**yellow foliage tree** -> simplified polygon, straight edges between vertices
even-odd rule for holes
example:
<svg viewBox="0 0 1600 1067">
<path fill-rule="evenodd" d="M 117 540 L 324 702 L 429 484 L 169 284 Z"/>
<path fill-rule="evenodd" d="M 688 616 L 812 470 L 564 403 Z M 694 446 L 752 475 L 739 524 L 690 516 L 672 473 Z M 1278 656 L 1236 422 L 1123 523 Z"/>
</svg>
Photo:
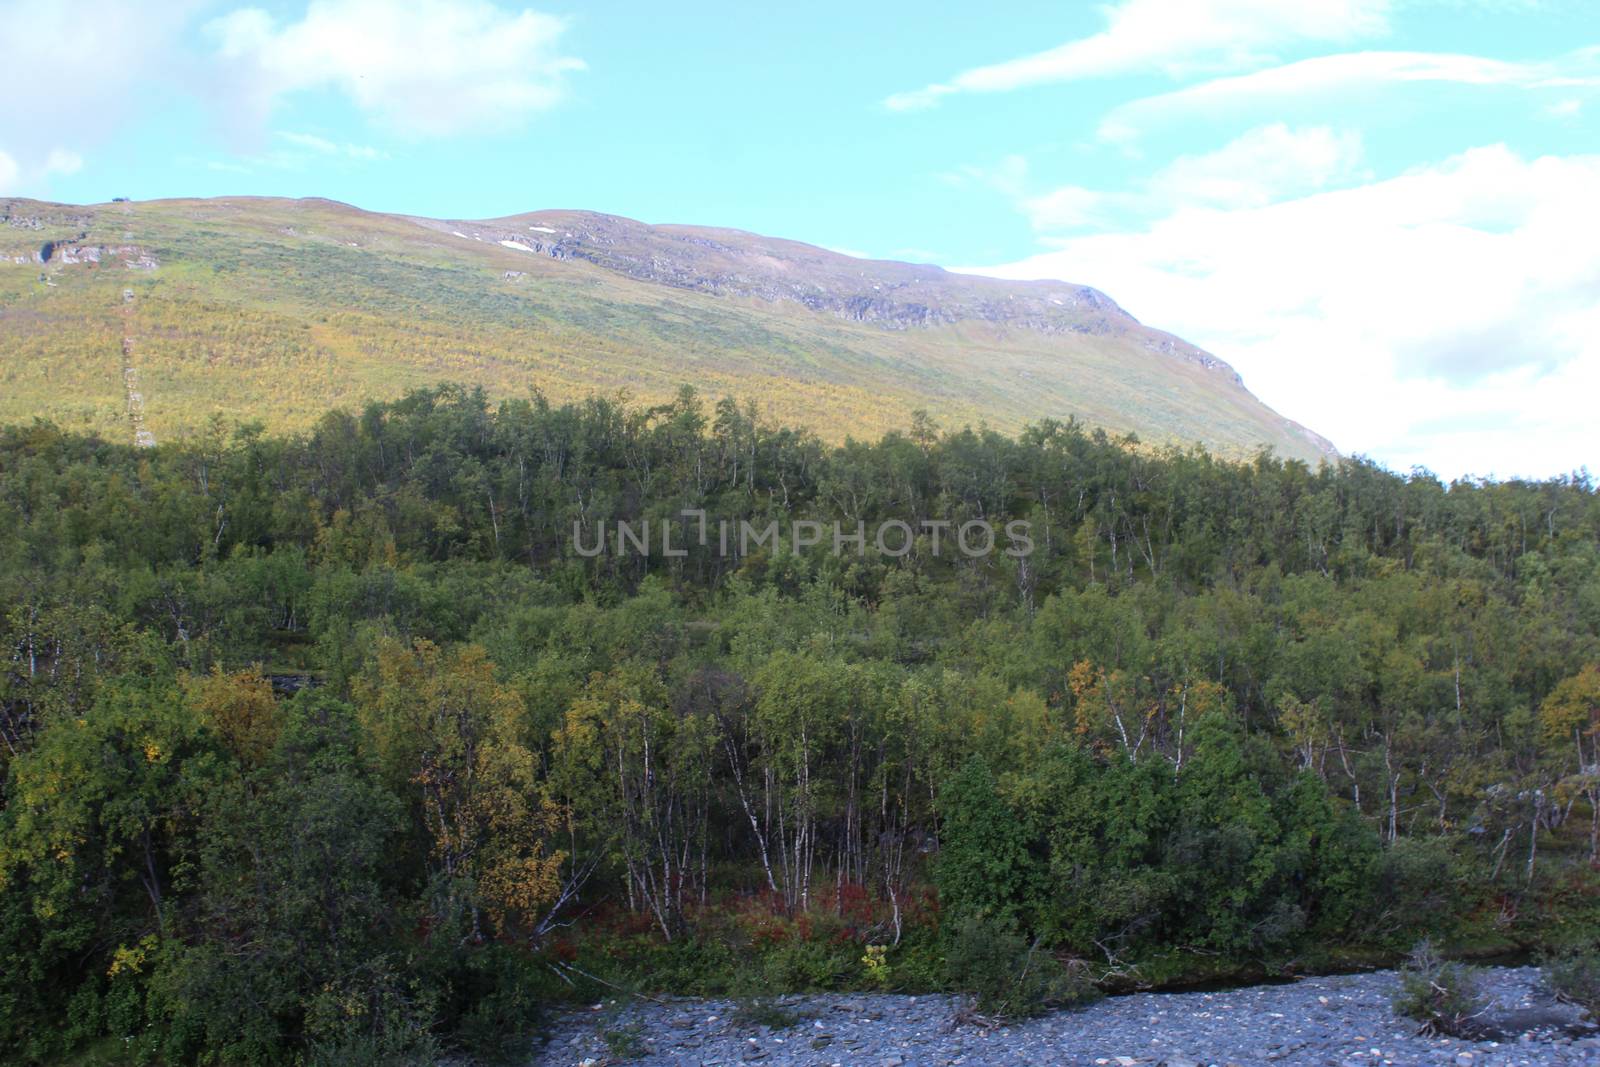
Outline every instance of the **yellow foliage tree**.
<svg viewBox="0 0 1600 1067">
<path fill-rule="evenodd" d="M 1556 788 L 1570 799 L 1582 794 L 1589 803 L 1591 818 L 1591 862 L 1600 858 L 1600 666 L 1588 665 L 1577 674 L 1558 683 L 1541 706 L 1540 719 L 1545 739 L 1555 751 L 1568 750 L 1576 757 L 1575 773 L 1564 778 Z"/>
<path fill-rule="evenodd" d="M 496 680 L 493 665 L 482 648 L 473 644 L 445 650 L 421 639 L 411 646 L 388 640 L 381 645 L 373 668 L 354 691 L 363 721 L 387 773 L 408 787 L 419 806 L 432 842 L 432 855 L 447 886 L 446 907 L 464 904 L 470 909 L 474 936 L 479 936 L 479 912 L 485 912 L 496 929 L 530 928 L 559 892 L 564 853 L 550 847 L 550 839 L 566 821 L 566 810 L 552 800 L 538 775 L 535 756 L 519 741 L 523 705 L 515 689 Z"/>
<path fill-rule="evenodd" d="M 220 737 L 225 747 L 244 763 L 255 766 L 261 763 L 277 741 L 281 725 L 277 703 L 268 680 L 262 676 L 258 667 L 227 674 L 218 665 L 210 674 L 189 676 L 184 679 L 185 695 L 202 722 Z"/>
<path fill-rule="evenodd" d="M 1102 747 L 1119 747 L 1132 760 L 1136 761 L 1149 738 L 1150 730 L 1158 708 L 1140 699 L 1137 681 L 1121 670 L 1107 672 L 1088 661 L 1079 661 L 1069 670 L 1068 683 L 1074 700 L 1076 732 L 1091 742 Z"/>
</svg>

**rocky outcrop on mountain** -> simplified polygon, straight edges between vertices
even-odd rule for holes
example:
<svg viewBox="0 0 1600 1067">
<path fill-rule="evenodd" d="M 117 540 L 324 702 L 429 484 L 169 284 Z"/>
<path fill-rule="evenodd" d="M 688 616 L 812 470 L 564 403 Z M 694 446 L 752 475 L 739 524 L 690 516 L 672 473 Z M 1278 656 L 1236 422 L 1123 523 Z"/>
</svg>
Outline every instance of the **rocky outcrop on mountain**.
<svg viewBox="0 0 1600 1067">
<path fill-rule="evenodd" d="M 80 244 L 47 240 L 33 256 L 33 262 L 40 264 L 76 265 L 109 263 L 120 260 L 121 265 L 129 269 L 154 270 L 159 267 L 159 261 L 142 247 L 135 245 L 108 246 L 89 244 Z"/>
<path fill-rule="evenodd" d="M 91 231 L 98 217 L 94 211 L 17 198 L 0 199 L 0 223 L 13 229 L 38 232 L 39 244 L 29 255 L 0 255 L 0 262 L 42 265 L 96 265 L 117 262 L 129 269 L 156 270 L 160 261 L 144 247 L 133 244 L 106 245 L 91 240 Z"/>
<path fill-rule="evenodd" d="M 80 232 L 86 230 L 95 219 L 95 213 L 90 210 L 18 198 L 0 198 L 0 223 L 13 228 L 30 230 L 67 229 Z"/>
<path fill-rule="evenodd" d="M 1235 372 L 1225 362 L 1168 334 L 1145 327 L 1103 293 L 1088 286 L 1051 281 L 1008 281 L 953 273 L 933 265 L 858 259 L 811 245 L 734 230 L 672 225 L 652 226 L 629 219 L 594 212 L 544 211 L 486 221 L 413 219 L 417 223 L 457 237 L 560 260 L 580 260 L 648 282 L 724 296 L 794 303 L 814 311 L 895 331 L 981 322 L 1000 328 L 1049 335 L 1137 335 L 1148 349 L 1230 375 Z"/>
</svg>

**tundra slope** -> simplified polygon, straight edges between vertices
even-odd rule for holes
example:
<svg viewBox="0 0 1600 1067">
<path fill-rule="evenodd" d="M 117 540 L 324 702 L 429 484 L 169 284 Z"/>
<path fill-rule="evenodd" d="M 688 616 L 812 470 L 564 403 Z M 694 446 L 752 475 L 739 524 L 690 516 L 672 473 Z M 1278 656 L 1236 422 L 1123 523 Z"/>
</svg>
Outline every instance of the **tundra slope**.
<svg viewBox="0 0 1600 1067">
<path fill-rule="evenodd" d="M 546 211 L 485 221 L 439 220 L 369 212 L 333 201 L 231 198 L 73 206 L 0 199 L 0 421 L 45 416 L 73 429 L 125 432 L 114 314 L 128 285 L 138 292 L 129 332 L 139 346 L 149 426 L 162 438 L 195 430 L 216 413 L 290 429 L 304 427 L 331 403 L 352 407 L 448 379 L 481 384 L 494 396 L 523 395 L 535 387 L 556 401 L 626 389 L 639 401 L 663 399 L 687 382 L 709 395 L 754 399 L 776 420 L 807 425 L 834 441 L 904 427 L 919 407 L 945 425 L 984 423 L 1011 433 L 1040 418 L 1071 418 L 1154 444 L 1202 444 L 1223 455 L 1247 456 L 1262 448 L 1312 462 L 1335 455 L 1329 442 L 1260 404 L 1225 362 L 1169 334 L 1144 326 L 1102 293 L 1077 283 L 1004 281 L 954 274 L 933 266 L 857 259 L 802 243 L 707 227 L 655 226 L 592 212 Z"/>
</svg>

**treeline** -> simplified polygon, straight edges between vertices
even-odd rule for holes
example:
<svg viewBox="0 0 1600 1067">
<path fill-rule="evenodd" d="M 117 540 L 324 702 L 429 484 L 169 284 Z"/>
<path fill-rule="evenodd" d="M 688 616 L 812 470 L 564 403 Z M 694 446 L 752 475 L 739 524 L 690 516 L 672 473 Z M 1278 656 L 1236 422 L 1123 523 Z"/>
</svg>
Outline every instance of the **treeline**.
<svg viewBox="0 0 1600 1067">
<path fill-rule="evenodd" d="M 749 993 L 815 986 L 960 984 L 964 936 L 1039 945 L 1093 976 L 1144 982 L 1207 968 L 1391 952 L 1422 934 L 1498 948 L 1568 941 L 1600 919 L 1600 498 L 1586 475 L 1541 482 L 1444 484 L 1355 460 L 1315 469 L 1265 456 L 1243 465 L 1044 422 L 1016 438 L 916 421 L 903 433 L 838 447 L 685 389 L 672 405 L 505 403 L 450 387 L 327 417 L 299 438 L 228 426 L 144 452 L 39 425 L 0 430 L 0 1046 L 36 1060 L 106 1037 L 171 1061 L 424 1062 L 442 1042 L 483 1056 L 517 1048 L 539 1000 L 616 985 Z M 798 552 L 678 537 L 685 555 L 578 554 L 573 530 L 697 520 L 744 522 L 1031 524 L 1032 555 L 936 553 L 926 533 L 903 559 L 821 545 Z"/>
</svg>

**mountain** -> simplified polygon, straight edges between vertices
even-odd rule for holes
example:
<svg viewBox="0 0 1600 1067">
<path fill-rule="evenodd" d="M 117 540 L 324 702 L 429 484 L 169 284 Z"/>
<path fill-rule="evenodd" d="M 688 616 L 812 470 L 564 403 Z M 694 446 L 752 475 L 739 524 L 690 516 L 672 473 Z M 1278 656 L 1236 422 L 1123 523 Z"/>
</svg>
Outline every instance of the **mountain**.
<svg viewBox="0 0 1600 1067">
<path fill-rule="evenodd" d="M 772 419 L 808 425 L 832 441 L 904 427 L 918 407 L 946 426 L 984 423 L 1009 432 L 1045 417 L 1077 419 L 1151 443 L 1202 444 L 1223 455 L 1244 456 L 1264 447 L 1311 462 L 1335 454 L 1329 442 L 1259 403 L 1225 362 L 1169 334 L 1142 325 L 1103 293 L 1077 283 L 1005 281 L 955 274 L 934 266 L 858 259 L 805 244 L 727 229 L 642 223 L 587 211 L 544 211 L 490 220 L 442 220 L 376 213 L 321 199 L 226 198 L 74 206 L 0 199 L 0 422 L 46 417 L 65 427 L 162 438 L 201 427 L 216 413 L 299 429 L 333 404 L 351 408 L 444 379 L 481 383 L 493 396 L 526 395 L 535 387 L 555 400 L 624 389 L 638 401 L 662 400 L 689 382 L 706 395 L 755 399 Z"/>
</svg>

